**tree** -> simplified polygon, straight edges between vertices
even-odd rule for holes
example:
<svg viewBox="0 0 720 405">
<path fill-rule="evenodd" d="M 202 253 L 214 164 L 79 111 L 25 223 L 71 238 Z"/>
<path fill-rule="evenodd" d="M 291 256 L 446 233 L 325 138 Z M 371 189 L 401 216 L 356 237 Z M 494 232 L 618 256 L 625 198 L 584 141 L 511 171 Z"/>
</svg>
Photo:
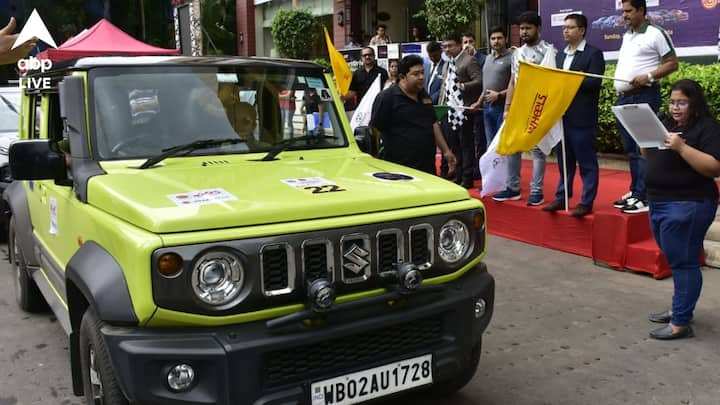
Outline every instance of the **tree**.
<svg viewBox="0 0 720 405">
<path fill-rule="evenodd" d="M 306 59 L 311 55 L 313 47 L 319 37 L 321 29 L 320 22 L 307 10 L 293 9 L 279 10 L 272 20 L 271 31 L 274 43 L 282 57 L 297 59 Z"/>
<path fill-rule="evenodd" d="M 479 15 L 481 7 L 484 5 L 484 0 L 425 0 L 425 9 L 416 15 L 427 17 L 427 23 L 428 29 L 432 36 L 439 39 L 445 38 L 448 34 L 457 33 L 461 33 L 468 30 L 472 24 Z"/>
</svg>

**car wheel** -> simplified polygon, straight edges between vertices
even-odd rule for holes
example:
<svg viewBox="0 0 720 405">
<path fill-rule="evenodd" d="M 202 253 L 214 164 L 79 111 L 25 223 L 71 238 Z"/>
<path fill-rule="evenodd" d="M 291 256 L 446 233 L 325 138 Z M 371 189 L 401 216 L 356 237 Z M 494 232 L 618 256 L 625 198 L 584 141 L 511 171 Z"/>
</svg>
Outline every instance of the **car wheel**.
<svg viewBox="0 0 720 405">
<path fill-rule="evenodd" d="M 100 332 L 103 322 L 98 319 L 91 307 L 85 313 L 82 319 L 79 337 L 84 394 L 87 404 L 96 405 L 127 405 L 128 403 L 118 385 L 107 348 Z"/>
<path fill-rule="evenodd" d="M 450 396 L 460 390 L 472 380 L 478 366 L 481 355 L 482 345 L 481 339 L 473 348 L 470 356 L 470 360 L 466 367 L 452 378 L 446 381 L 442 381 L 433 384 L 430 388 L 430 393 L 435 397 L 445 397 Z"/>
<path fill-rule="evenodd" d="M 11 217 L 9 222 L 8 231 L 8 257 L 14 277 L 14 282 L 16 301 L 19 307 L 23 310 L 29 312 L 40 312 L 48 310 L 47 304 L 36 284 L 29 274 L 24 256 L 17 243 L 17 237 L 14 217 Z"/>
</svg>

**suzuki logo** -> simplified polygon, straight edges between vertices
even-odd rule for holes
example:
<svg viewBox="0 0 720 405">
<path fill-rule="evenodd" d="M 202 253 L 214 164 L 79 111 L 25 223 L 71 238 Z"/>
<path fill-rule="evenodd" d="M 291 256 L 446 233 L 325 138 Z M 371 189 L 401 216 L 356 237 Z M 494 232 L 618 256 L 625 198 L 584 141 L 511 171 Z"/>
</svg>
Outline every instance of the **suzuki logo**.
<svg viewBox="0 0 720 405">
<path fill-rule="evenodd" d="M 343 255 L 346 261 L 343 266 L 345 268 L 357 275 L 359 275 L 370 263 L 365 259 L 369 257 L 369 252 L 361 247 L 354 243 L 352 245 Z"/>
</svg>

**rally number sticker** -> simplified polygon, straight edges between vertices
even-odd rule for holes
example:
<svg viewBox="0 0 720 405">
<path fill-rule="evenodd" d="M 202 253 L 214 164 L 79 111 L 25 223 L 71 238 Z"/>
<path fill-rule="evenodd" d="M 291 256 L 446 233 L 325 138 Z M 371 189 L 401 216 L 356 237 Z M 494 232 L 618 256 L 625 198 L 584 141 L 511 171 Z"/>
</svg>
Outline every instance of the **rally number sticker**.
<svg viewBox="0 0 720 405">
<path fill-rule="evenodd" d="M 285 179 L 280 181 L 294 188 L 308 191 L 313 194 L 320 194 L 325 193 L 347 191 L 347 190 L 324 178 L 320 177 L 312 177 L 308 178 Z"/>
</svg>

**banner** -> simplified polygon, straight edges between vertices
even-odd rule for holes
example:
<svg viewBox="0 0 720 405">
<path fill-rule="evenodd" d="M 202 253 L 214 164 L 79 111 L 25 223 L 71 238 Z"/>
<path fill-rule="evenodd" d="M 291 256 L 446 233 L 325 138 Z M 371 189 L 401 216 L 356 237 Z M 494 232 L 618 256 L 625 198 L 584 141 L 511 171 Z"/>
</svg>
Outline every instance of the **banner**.
<svg viewBox="0 0 720 405">
<path fill-rule="evenodd" d="M 342 54 L 334 47 L 332 40 L 331 40 L 326 27 L 324 27 L 324 32 L 329 55 L 332 68 L 339 91 L 341 95 L 345 96 L 348 92 L 352 78 L 352 73 Z"/>
<path fill-rule="evenodd" d="M 718 45 L 718 33 L 720 29 L 720 0 L 647 0 L 647 20 L 664 28 L 670 36 L 676 48 L 706 47 L 710 52 L 687 50 L 686 54 L 714 54 Z M 547 41 L 555 44 L 560 50 L 565 43 L 562 33 L 562 28 L 565 16 L 571 13 L 583 14 L 589 20 L 586 35 L 587 42 L 604 51 L 619 51 L 623 35 L 627 29 L 622 14 L 622 4 L 620 0 L 605 0 L 593 1 L 589 0 L 570 2 L 563 0 L 539 0 L 539 13 L 543 22 L 542 36 Z"/>
<path fill-rule="evenodd" d="M 530 151 L 562 117 L 572 101 L 584 78 L 582 73 L 541 66 L 521 61 L 511 105 L 498 143 L 497 152 L 502 155 L 507 155 L 519 152 Z"/>
</svg>

